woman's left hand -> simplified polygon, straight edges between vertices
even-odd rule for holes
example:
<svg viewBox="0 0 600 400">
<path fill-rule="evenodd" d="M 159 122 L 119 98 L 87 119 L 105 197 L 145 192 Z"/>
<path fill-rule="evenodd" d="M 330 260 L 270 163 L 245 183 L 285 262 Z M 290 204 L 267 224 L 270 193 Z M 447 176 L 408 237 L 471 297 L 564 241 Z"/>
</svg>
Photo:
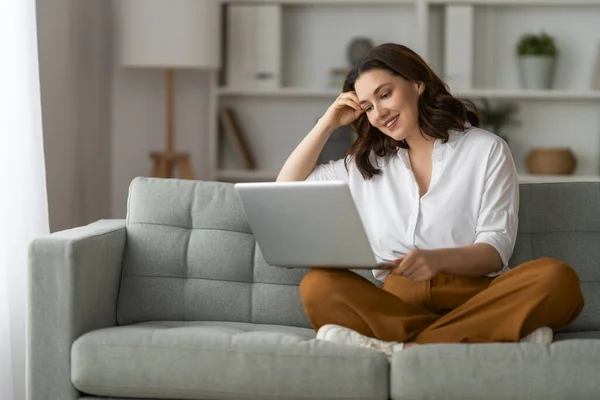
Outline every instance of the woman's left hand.
<svg viewBox="0 0 600 400">
<path fill-rule="evenodd" d="M 431 279 L 442 270 L 442 262 L 440 254 L 437 250 L 431 250 L 413 249 L 402 258 L 393 262 L 399 266 L 393 270 L 390 274 L 403 276 L 413 281 L 426 281 Z"/>
</svg>

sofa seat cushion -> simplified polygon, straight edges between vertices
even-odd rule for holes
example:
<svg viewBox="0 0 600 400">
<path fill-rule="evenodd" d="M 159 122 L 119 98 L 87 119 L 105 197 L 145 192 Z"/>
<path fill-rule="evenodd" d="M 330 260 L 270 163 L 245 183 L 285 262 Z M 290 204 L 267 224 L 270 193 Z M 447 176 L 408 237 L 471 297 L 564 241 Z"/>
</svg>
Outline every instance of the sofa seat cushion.
<svg viewBox="0 0 600 400">
<path fill-rule="evenodd" d="M 87 333 L 74 342 L 71 351 L 71 378 L 74 386 L 86 394 L 99 396 L 188 399 L 389 399 L 389 365 L 385 355 L 371 350 L 341 345 L 314 339 L 314 332 L 308 329 L 282 326 L 226 322 L 147 322 L 127 326 L 107 328 Z"/>
<path fill-rule="evenodd" d="M 462 344 L 441 344 L 418 346 L 395 353 L 391 361 L 390 382 L 391 399 L 443 399 L 447 400 L 514 399 L 600 399 L 600 380 L 598 380 L 598 369 L 600 365 L 600 339 L 577 339 L 565 338 L 550 345 L 522 343 Z"/>
</svg>

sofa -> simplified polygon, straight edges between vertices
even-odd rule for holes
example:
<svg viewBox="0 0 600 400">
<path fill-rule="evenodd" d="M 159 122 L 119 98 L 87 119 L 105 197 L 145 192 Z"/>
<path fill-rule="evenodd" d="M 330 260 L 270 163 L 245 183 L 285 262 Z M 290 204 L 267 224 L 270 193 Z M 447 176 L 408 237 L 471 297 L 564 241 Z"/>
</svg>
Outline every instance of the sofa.
<svg viewBox="0 0 600 400">
<path fill-rule="evenodd" d="M 578 271 L 586 301 L 584 311 L 574 323 L 558 335 L 552 345 L 521 343 L 422 345 L 396 353 L 390 362 L 383 353 L 317 340 L 302 309 L 297 286 L 306 271 L 272 266 L 265 262 L 248 225 L 240 202 L 231 183 L 145 178 L 135 178 L 129 189 L 127 220 L 106 220 L 37 238 L 29 248 L 30 299 L 27 374 L 29 400 L 122 399 L 346 399 L 599 399 L 600 391 L 600 183 L 564 183 L 520 184 L 520 230 L 510 266 L 545 255 L 564 260 Z M 361 272 L 375 284 L 380 285 L 366 270 Z"/>
</svg>

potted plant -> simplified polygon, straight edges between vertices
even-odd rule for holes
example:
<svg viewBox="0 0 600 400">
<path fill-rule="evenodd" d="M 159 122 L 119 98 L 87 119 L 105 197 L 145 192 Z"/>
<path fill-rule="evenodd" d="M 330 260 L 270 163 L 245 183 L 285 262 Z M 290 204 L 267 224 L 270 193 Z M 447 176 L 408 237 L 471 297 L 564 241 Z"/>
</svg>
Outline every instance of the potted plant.
<svg viewBox="0 0 600 400">
<path fill-rule="evenodd" d="M 508 139 L 504 128 L 511 126 L 516 126 L 520 123 L 515 117 L 519 110 L 518 106 L 514 103 L 503 103 L 493 106 L 491 104 L 487 99 L 482 99 L 477 106 L 482 128 L 499 136 L 508 143 Z"/>
<path fill-rule="evenodd" d="M 517 48 L 520 82 L 523 89 L 552 89 L 558 52 L 554 37 L 542 32 L 539 34 L 525 34 L 518 41 Z"/>
</svg>

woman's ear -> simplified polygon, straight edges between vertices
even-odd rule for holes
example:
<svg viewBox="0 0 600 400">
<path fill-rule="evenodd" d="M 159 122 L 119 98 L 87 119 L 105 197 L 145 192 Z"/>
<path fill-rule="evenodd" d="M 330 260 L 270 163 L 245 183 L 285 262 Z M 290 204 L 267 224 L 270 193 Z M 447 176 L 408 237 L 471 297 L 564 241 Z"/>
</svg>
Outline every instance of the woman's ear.
<svg viewBox="0 0 600 400">
<path fill-rule="evenodd" d="M 425 85 L 424 82 L 420 82 L 418 81 L 416 82 L 415 83 L 419 96 L 420 94 L 421 96 L 425 89 Z"/>
</svg>

